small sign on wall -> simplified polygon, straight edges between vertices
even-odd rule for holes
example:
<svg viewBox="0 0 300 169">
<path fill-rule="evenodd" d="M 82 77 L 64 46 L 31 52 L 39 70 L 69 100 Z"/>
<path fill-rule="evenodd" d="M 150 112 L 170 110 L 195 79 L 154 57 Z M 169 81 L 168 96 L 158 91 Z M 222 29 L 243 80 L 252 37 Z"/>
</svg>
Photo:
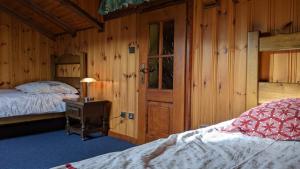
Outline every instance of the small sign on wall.
<svg viewBox="0 0 300 169">
<path fill-rule="evenodd" d="M 133 46 L 129 46 L 129 49 L 128 50 L 130 54 L 134 54 L 135 52 L 135 47 Z"/>
</svg>

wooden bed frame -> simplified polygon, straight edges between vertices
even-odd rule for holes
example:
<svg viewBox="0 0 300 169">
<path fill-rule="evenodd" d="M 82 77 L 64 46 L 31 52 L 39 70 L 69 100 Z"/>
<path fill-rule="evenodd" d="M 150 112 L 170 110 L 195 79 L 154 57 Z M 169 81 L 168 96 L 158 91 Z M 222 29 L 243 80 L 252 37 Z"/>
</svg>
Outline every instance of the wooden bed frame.
<svg viewBox="0 0 300 169">
<path fill-rule="evenodd" d="M 247 67 L 247 76 L 246 99 L 246 108 L 249 109 L 254 107 L 260 104 L 273 100 L 284 98 L 300 98 L 300 83 L 282 83 L 260 82 L 259 79 L 259 52 L 274 52 L 281 51 L 300 50 L 300 32 L 296 33 L 275 35 L 273 36 L 261 37 L 259 32 L 248 32 L 248 44 Z"/>
<path fill-rule="evenodd" d="M 84 93 L 83 92 L 80 82 L 81 79 L 87 76 L 87 56 L 84 52 L 79 54 L 74 54 L 76 55 L 68 54 L 63 55 L 59 56 L 53 55 L 51 57 L 51 64 L 52 80 L 63 82 L 72 86 L 79 90 L 80 94 Z M 31 115 L 16 116 L 10 117 L 0 118 L 0 126 L 3 125 L 12 124 L 42 120 L 47 120 L 51 119 L 62 118 L 64 117 L 64 113 L 45 113 L 41 114 Z M 77 71 L 79 72 L 74 75 L 73 71 Z M 78 68 L 79 69 L 74 69 L 74 67 Z"/>
</svg>

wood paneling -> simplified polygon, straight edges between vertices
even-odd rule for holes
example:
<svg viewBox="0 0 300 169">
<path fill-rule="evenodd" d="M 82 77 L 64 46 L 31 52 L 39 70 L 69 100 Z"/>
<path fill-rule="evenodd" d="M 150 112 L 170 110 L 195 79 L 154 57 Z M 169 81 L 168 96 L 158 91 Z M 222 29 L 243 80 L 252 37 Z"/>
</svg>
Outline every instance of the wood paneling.
<svg viewBox="0 0 300 169">
<path fill-rule="evenodd" d="M 276 33 L 281 32 L 295 32 L 300 31 L 300 2 L 296 0 L 239 0 L 235 1 L 229 0 L 220 0 L 220 6 L 203 9 L 203 0 L 195 0 L 194 9 L 193 27 L 192 90 L 191 119 L 193 129 L 202 125 L 215 123 L 236 117 L 246 110 L 246 82 L 248 35 L 248 31 L 256 31 Z M 139 14 L 109 21 L 105 23 L 105 32 L 100 33 L 95 29 L 79 32 L 75 39 L 67 35 L 59 37 L 56 47 L 56 52 L 60 53 L 88 52 L 88 74 L 100 81 L 93 86 L 95 97 L 108 99 L 113 101 L 111 117 L 111 130 L 116 133 L 136 138 L 138 116 L 134 120 L 125 120 L 120 124 L 121 119 L 118 117 L 121 111 L 133 112 L 137 116 L 138 104 L 138 68 L 139 61 L 137 40 L 142 44 L 144 39 L 139 39 L 136 35 L 138 30 Z M 300 82 L 300 52 L 263 53 L 263 63 L 269 63 L 267 67 L 263 68 L 260 73 L 264 80 L 272 82 Z M 128 46 L 136 46 L 136 53 L 132 54 L 128 53 Z M 284 26 L 291 22 L 290 26 Z"/>
<path fill-rule="evenodd" d="M 80 64 L 66 64 L 64 65 L 57 65 L 56 68 L 56 76 L 59 77 L 80 77 Z"/>
<path fill-rule="evenodd" d="M 37 32 L 31 28 L 23 24 L 15 18 L 11 17 L 4 13 L 0 12 L 0 88 L 10 88 L 14 87 L 19 84 L 26 82 L 40 80 L 48 80 L 51 78 L 50 61 L 50 57 L 53 51 L 54 42 L 50 40 L 46 37 Z"/>
<path fill-rule="evenodd" d="M 260 83 L 259 84 L 259 101 L 257 101 L 261 104 L 269 101 L 281 99 L 286 98 L 299 98 L 300 96 L 300 84 L 284 83 L 268 83 L 262 82 Z"/>
<path fill-rule="evenodd" d="M 86 52 L 88 56 L 88 76 L 97 79 L 99 82 L 92 84 L 92 95 L 97 98 L 106 99 L 112 101 L 112 108 L 110 116 L 110 127 L 112 132 L 136 138 L 137 136 L 137 124 L 138 86 L 138 66 L 139 52 L 137 42 L 137 15 L 132 15 L 121 18 L 112 20 L 105 23 L 105 32 L 99 32 L 98 30 L 94 29 L 78 32 L 77 36 L 74 38 L 68 35 L 60 36 L 57 41 L 55 51 L 58 55 L 68 53 Z M 121 112 L 130 112 L 135 114 L 135 120 L 123 119 L 119 118 Z M 128 48 L 129 46 L 137 48 L 136 49 L 135 53 L 129 53 Z"/>
<path fill-rule="evenodd" d="M 172 123 L 173 105 L 169 103 L 153 102 L 148 102 L 147 108 L 148 110 L 147 118 L 147 122 L 148 126 L 146 132 L 146 140 L 148 141 L 152 141 L 161 138 L 165 138 L 169 136 L 172 131 L 172 126 L 171 128 Z"/>
<path fill-rule="evenodd" d="M 247 56 L 248 40 L 247 35 L 249 31 L 259 31 L 263 33 L 269 32 L 273 33 L 287 33 L 300 31 L 300 23 L 299 0 L 240 0 L 236 1 L 228 0 L 220 0 L 220 5 L 212 8 L 203 9 L 202 1 L 195 0 L 194 13 L 194 22 L 193 61 L 192 84 L 192 127 L 196 128 L 202 125 L 215 123 L 236 117 L 246 110 L 246 84 Z M 294 51 L 292 52 L 271 52 L 262 54 L 260 74 L 259 74 L 264 81 L 275 82 L 280 82 L 299 83 L 300 65 L 299 52 Z"/>
</svg>

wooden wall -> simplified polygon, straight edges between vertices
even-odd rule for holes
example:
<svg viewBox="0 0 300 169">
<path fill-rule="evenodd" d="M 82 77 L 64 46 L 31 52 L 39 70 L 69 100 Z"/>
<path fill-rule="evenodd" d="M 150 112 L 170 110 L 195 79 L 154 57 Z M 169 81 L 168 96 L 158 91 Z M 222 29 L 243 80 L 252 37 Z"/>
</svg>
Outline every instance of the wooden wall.
<svg viewBox="0 0 300 169">
<path fill-rule="evenodd" d="M 246 76 L 247 36 L 247 31 L 255 31 L 279 33 L 287 33 L 300 31 L 300 0 L 239 0 L 235 1 L 229 0 L 220 0 L 220 6 L 206 9 L 203 9 L 203 5 L 201 0 L 195 0 L 194 13 L 194 41 L 193 45 L 192 106 L 192 127 L 196 128 L 201 125 L 215 123 L 236 117 L 245 110 Z M 295 83 L 300 82 L 300 52 L 295 52 L 275 53 L 266 53 L 262 54 L 262 70 L 260 74 L 261 78 L 271 82 L 284 82 Z"/>
<path fill-rule="evenodd" d="M 5 13 L 0 12 L 0 89 L 5 88 L 10 88 L 14 87 L 19 84 L 30 81 L 41 80 L 46 80 L 50 79 L 50 56 L 53 50 L 53 42 L 46 37 L 37 32 L 26 25 L 23 24 L 18 20 L 5 14 Z"/>
<path fill-rule="evenodd" d="M 227 0 L 221 0 L 221 6 L 205 9 L 203 9 L 202 0 L 195 0 L 194 13 L 194 18 L 192 72 L 192 127 L 195 128 L 205 124 L 211 124 L 234 118 L 241 114 L 245 109 L 247 40 L 247 35 L 248 31 L 274 32 L 291 32 L 300 31 L 300 1 L 296 0 L 241 0 L 237 1 Z M 138 69 L 138 51 L 134 54 L 128 54 L 128 45 L 137 46 L 138 15 L 129 16 L 109 21 L 105 23 L 105 32 L 101 33 L 94 29 L 81 32 L 74 38 L 67 35 L 61 36 L 56 44 L 55 52 L 58 54 L 80 52 L 87 52 L 89 60 L 88 71 L 89 76 L 96 78 L 100 81 L 94 87 L 94 96 L 100 98 L 106 98 L 113 101 L 113 106 L 111 116 L 111 131 L 132 137 L 137 137 L 137 118 L 134 120 L 126 120 L 120 123 L 119 115 L 121 111 L 132 112 L 137 116 Z M 287 53 L 264 53 L 262 57 L 263 68 L 261 72 L 261 79 L 266 79 L 272 82 L 300 82 L 300 52 L 289 52 Z M 290 25 L 283 29 L 282 28 L 292 22 Z"/>
<path fill-rule="evenodd" d="M 127 52 L 129 46 L 137 47 L 137 27 L 136 23 L 137 19 L 137 14 L 125 17 L 109 21 L 105 23 L 105 32 L 99 32 L 95 29 L 86 30 L 86 31 L 79 32 L 75 38 L 70 37 L 69 35 L 65 35 L 58 38 L 56 44 L 55 53 L 58 54 L 69 53 L 86 52 L 88 56 L 88 76 L 96 79 L 100 81 L 93 85 L 93 89 L 92 93 L 94 97 L 104 99 L 112 100 L 112 107 L 110 119 L 110 127 L 112 132 L 132 137 L 137 137 L 137 128 L 138 84 L 138 80 L 137 76 L 139 55 L 138 54 L 138 48 L 136 48 L 136 53 L 131 54 Z M 121 121 L 120 114 L 121 111 L 135 113 L 135 120 L 127 120 Z"/>
<path fill-rule="evenodd" d="M 79 32 L 75 38 L 65 35 L 58 37 L 57 41 L 53 42 L 15 19 L 0 12 L 0 88 L 9 88 L 23 82 L 50 78 L 50 54 L 54 53 L 58 54 L 84 52 L 88 53 L 88 75 L 100 81 L 93 85 L 93 97 L 109 99 L 113 102 L 110 124 L 111 131 L 132 137 L 137 137 L 138 74 L 139 56 L 137 41 L 138 23 L 138 15 L 132 15 L 109 21 L 105 23 L 105 32 L 98 32 L 95 28 Z M 293 32 L 300 31 L 300 0 L 220 0 L 220 6 L 207 9 L 203 9 L 202 0 L 195 0 L 194 17 L 192 72 L 192 127 L 196 128 L 201 125 L 215 123 L 236 117 L 245 110 L 247 39 L 247 31 L 276 32 Z M 300 52 L 287 52 L 285 53 L 264 53 L 262 57 L 263 68 L 260 74 L 261 78 L 272 82 L 300 82 Z M 126 120 L 122 121 L 119 117 L 121 111 L 135 113 L 135 120 Z M 136 46 L 136 53 L 132 54 L 128 53 L 128 46 Z M 97 6 L 82 2 L 81 7 L 89 9 Z M 97 16 L 96 9 L 90 13 Z M 97 4 L 96 0 L 92 2 Z"/>
</svg>

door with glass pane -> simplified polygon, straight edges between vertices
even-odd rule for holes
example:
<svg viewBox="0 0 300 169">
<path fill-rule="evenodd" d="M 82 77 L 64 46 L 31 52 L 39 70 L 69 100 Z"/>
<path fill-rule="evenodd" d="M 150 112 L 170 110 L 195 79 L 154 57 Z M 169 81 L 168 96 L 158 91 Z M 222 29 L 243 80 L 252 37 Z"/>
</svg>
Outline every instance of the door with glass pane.
<svg viewBox="0 0 300 169">
<path fill-rule="evenodd" d="M 141 14 L 140 23 L 140 69 L 139 102 L 139 140 L 143 142 L 151 141 L 159 138 L 166 137 L 173 133 L 184 131 L 184 86 L 186 37 L 186 13 L 185 4 L 182 4 L 154 11 Z"/>
</svg>

